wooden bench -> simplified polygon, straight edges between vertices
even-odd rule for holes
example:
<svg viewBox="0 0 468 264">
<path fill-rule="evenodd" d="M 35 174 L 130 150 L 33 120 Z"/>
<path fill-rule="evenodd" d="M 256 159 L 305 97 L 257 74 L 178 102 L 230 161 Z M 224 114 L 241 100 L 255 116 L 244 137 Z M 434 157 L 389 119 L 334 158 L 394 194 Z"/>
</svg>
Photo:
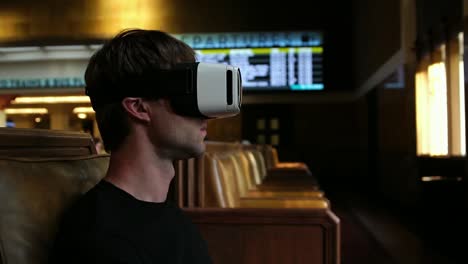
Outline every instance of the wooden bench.
<svg viewBox="0 0 468 264">
<path fill-rule="evenodd" d="M 312 173 L 306 163 L 302 162 L 293 162 L 289 161 L 289 162 L 280 161 L 278 155 L 278 151 L 274 146 L 266 144 L 262 144 L 255 147 L 261 152 L 264 158 L 266 167 L 268 171 L 267 173 L 272 176 L 279 176 L 294 177 L 298 175 L 303 176 L 313 177 Z M 244 147 L 248 149 L 248 144 Z"/>
<path fill-rule="evenodd" d="M 32 129 L 0 128 L 0 198 L 1 202 L 0 207 L 0 263 L 11 263 L 38 264 L 47 263 L 47 253 L 52 243 L 62 212 L 77 198 L 92 187 L 103 177 L 107 168 L 109 156 L 105 155 L 97 155 L 93 140 L 88 134 L 73 132 Z"/>
<path fill-rule="evenodd" d="M 6 128 L 0 128 L 0 198 L 3 202 L 0 206 L 0 258 L 4 263 L 47 264 L 47 251 L 55 233 L 62 211 L 75 199 L 94 185 L 105 173 L 109 159 L 109 155 L 96 155 L 94 143 L 89 135 L 82 133 L 33 129 L 29 130 Z M 196 208 L 197 201 L 192 200 L 192 206 L 183 206 L 183 209 L 199 227 L 208 244 L 214 263 L 331 263 L 335 264 L 340 262 L 340 229 L 339 220 L 329 209 L 295 208 Z M 190 179 L 193 185 L 204 186 L 203 179 L 199 181 L 194 177 L 204 169 L 196 166 L 196 161 L 177 162 L 177 170 L 189 173 L 182 178 L 176 178 L 172 190 L 181 204 L 186 202 L 188 182 L 182 179 Z M 198 188 L 192 188 L 192 196 L 197 197 L 196 192 L 204 192 Z"/>
<path fill-rule="evenodd" d="M 179 162 L 177 177 L 178 189 L 183 191 L 179 194 L 180 205 L 187 207 L 242 207 L 241 203 L 249 207 L 264 204 L 275 207 L 280 206 L 271 204 L 273 199 L 296 199 L 286 204 L 300 204 L 299 199 L 307 198 L 307 200 L 321 198 L 321 202 L 315 204 L 322 206 L 328 202 L 314 179 L 311 175 L 291 177 L 283 177 L 279 179 L 270 180 L 263 156 L 259 150 L 253 146 L 246 148 L 242 144 L 221 142 L 207 142 L 207 149 L 204 155 L 199 158 Z M 312 203 L 310 201 L 306 201 L 304 205 Z M 281 200 L 278 204 L 285 203 Z"/>
<path fill-rule="evenodd" d="M 298 209 L 270 209 L 248 208 L 192 208 L 185 211 L 191 216 L 193 222 L 197 224 L 207 242 L 214 263 L 233 264 L 256 264 L 260 263 L 279 264 L 306 263 L 315 264 L 340 264 L 340 235 L 339 220 L 330 210 Z"/>
<path fill-rule="evenodd" d="M 257 167 L 256 164 L 250 164 L 244 155 L 243 149 L 238 151 L 215 153 L 206 153 L 205 158 L 210 161 L 206 163 L 205 174 L 206 179 L 205 193 L 214 192 L 219 202 L 220 207 L 243 207 L 270 208 L 274 207 L 283 208 L 291 207 L 322 208 L 329 208 L 329 201 L 323 195 L 321 191 L 316 190 L 316 186 L 312 186 L 308 189 L 304 185 L 306 192 L 300 192 L 310 194 L 308 197 L 300 195 L 284 197 L 281 190 L 273 191 L 268 191 L 269 196 L 263 196 L 263 191 L 259 191 L 258 187 L 263 185 L 252 185 L 253 174 L 257 174 L 253 168 Z M 283 182 L 290 182 L 289 178 Z M 251 192 L 255 192 L 255 196 L 251 195 Z M 268 178 L 267 176 L 264 181 Z"/>
<path fill-rule="evenodd" d="M 207 151 L 201 158 L 179 161 L 175 182 L 178 187 L 180 204 L 200 228 L 203 235 L 206 238 L 215 263 L 340 263 L 340 221 L 332 211 L 328 200 L 315 184 L 306 186 L 298 190 L 279 185 L 275 190 L 257 188 L 265 182 L 267 170 L 258 155 L 251 153 L 257 148 L 245 148 L 237 143 L 215 142 L 207 142 Z"/>
<path fill-rule="evenodd" d="M 82 157 L 97 154 L 95 146 L 92 137 L 88 134 L 79 132 L 67 131 L 61 131 L 41 129 L 2 128 L 0 128 L 0 157 L 6 157 L 10 158 L 15 157 L 27 158 L 38 157 Z"/>
</svg>

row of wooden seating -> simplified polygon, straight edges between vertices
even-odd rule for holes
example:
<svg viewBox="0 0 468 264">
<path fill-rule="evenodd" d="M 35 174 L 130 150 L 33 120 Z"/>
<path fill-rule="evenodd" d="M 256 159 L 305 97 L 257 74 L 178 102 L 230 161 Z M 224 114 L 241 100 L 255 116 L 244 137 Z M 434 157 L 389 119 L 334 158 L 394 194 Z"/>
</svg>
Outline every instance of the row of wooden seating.
<svg viewBox="0 0 468 264">
<path fill-rule="evenodd" d="M 0 196 L 3 202 L 0 208 L 0 263 L 46 263 L 48 249 L 55 233 L 61 212 L 75 199 L 90 188 L 104 175 L 109 159 L 108 155 L 96 155 L 94 143 L 89 135 L 82 133 L 32 129 L 28 130 L 0 128 Z M 255 208 L 236 207 L 232 208 L 209 207 L 208 191 L 207 178 L 199 175 L 207 175 L 203 158 L 177 162 L 177 176 L 171 191 L 184 210 L 199 227 L 208 244 L 214 263 L 271 263 L 275 264 L 302 263 L 331 263 L 335 264 L 340 262 L 340 231 L 339 220 L 328 207 L 320 208 L 273 208 L 267 203 Z M 249 187 L 266 181 L 269 177 L 262 174 L 254 174 L 253 178 L 245 178 Z M 235 171 L 239 170 L 231 158 L 226 158 L 220 153 L 215 155 L 217 159 L 222 158 L 212 164 L 231 164 Z M 252 152 L 248 157 L 259 154 Z M 249 195 L 256 193 L 249 189 Z M 207 156 L 213 153 L 207 150 Z M 265 164 L 263 170 L 269 170 Z M 207 192 L 206 198 L 201 194 Z"/>
<path fill-rule="evenodd" d="M 0 206 L 0 263 L 47 264 L 48 251 L 51 247 L 63 211 L 77 198 L 97 183 L 103 176 L 107 168 L 109 157 L 105 155 L 96 155 L 96 149 L 93 141 L 89 134 L 75 132 L 32 129 L 8 128 L 0 128 L 0 198 L 2 202 Z"/>
<path fill-rule="evenodd" d="M 330 203 L 325 197 L 316 180 L 307 167 L 303 163 L 298 166 L 267 166 L 268 155 L 264 153 L 276 149 L 267 145 L 245 145 L 238 143 L 216 142 L 207 142 L 207 149 L 204 155 L 198 158 L 179 162 L 177 178 L 181 207 L 219 207 L 224 208 L 245 207 L 280 206 L 299 207 L 303 206 L 307 208 L 311 207 L 328 208 Z"/>
<path fill-rule="evenodd" d="M 269 155 L 275 155 L 273 147 L 266 145 L 246 145 L 238 143 L 218 142 L 206 142 L 207 150 L 202 157 L 178 162 L 175 184 L 179 203 L 199 226 L 207 241 L 216 263 L 340 263 L 340 222 L 331 209 L 330 202 L 327 198 L 307 166 L 299 162 L 281 164 L 278 160 L 271 162 Z"/>
</svg>

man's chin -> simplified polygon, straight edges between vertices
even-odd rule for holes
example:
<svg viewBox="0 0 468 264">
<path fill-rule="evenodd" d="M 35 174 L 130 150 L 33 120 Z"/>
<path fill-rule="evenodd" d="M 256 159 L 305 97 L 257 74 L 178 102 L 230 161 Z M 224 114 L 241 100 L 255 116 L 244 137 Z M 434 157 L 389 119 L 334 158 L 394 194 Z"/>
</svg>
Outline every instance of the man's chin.
<svg viewBox="0 0 468 264">
<path fill-rule="evenodd" d="M 202 146 L 200 146 L 197 150 L 193 152 L 193 157 L 198 157 L 202 156 L 206 149 L 206 147 L 204 143 L 203 142 Z"/>
<path fill-rule="evenodd" d="M 185 159 L 196 158 L 202 156 L 205 151 L 206 147 L 204 143 L 203 143 L 200 145 L 196 146 L 188 147 L 183 151 L 180 154 L 179 152 L 180 156 L 178 159 Z"/>
</svg>

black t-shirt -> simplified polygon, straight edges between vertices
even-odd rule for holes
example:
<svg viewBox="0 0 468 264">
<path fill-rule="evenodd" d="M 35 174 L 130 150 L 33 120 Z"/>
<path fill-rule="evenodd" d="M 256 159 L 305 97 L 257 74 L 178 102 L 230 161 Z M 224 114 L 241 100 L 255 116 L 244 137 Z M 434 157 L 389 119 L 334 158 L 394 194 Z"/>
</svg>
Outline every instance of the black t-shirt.
<svg viewBox="0 0 468 264">
<path fill-rule="evenodd" d="M 51 263 L 58 264 L 90 263 L 109 264 L 156 264 L 212 263 L 208 253 L 207 247 L 198 230 L 177 206 L 169 202 L 159 203 L 146 202 L 137 199 L 107 181 L 101 181 L 81 198 L 65 215 L 54 245 L 51 257 Z"/>
</svg>

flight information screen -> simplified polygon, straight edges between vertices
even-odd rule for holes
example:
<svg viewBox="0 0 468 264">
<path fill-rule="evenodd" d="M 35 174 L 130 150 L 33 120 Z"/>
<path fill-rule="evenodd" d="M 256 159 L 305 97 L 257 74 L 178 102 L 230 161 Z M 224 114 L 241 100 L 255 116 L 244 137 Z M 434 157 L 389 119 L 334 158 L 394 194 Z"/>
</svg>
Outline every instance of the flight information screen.
<svg viewBox="0 0 468 264">
<path fill-rule="evenodd" d="M 250 32 L 248 33 L 221 33 L 178 35 L 178 37 L 196 50 L 197 60 L 201 62 L 224 63 L 236 66 L 241 69 L 244 90 L 258 91 L 287 90 L 297 91 L 312 90 L 324 90 L 323 71 L 323 54 L 322 35 L 317 32 Z"/>
<path fill-rule="evenodd" d="M 245 89 L 268 90 L 274 89 L 281 90 L 287 89 L 298 90 L 319 90 L 323 89 L 322 71 L 322 47 L 301 47 L 299 48 L 262 48 L 240 49 L 197 50 L 197 57 L 198 61 L 202 62 L 225 63 L 240 67 L 243 80 L 243 86 Z"/>
</svg>

